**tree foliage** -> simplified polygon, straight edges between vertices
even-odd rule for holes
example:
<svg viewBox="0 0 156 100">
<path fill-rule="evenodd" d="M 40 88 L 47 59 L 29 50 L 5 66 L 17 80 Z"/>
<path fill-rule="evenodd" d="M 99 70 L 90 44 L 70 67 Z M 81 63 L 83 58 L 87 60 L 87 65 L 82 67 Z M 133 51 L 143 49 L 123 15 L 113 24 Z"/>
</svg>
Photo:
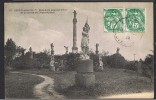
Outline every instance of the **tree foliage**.
<svg viewBox="0 0 156 100">
<path fill-rule="evenodd" d="M 10 66 L 11 61 L 15 58 L 16 50 L 16 45 L 14 41 L 10 38 L 11 39 L 8 39 L 5 46 L 4 47 L 4 53 L 5 61 L 7 66 Z"/>
<path fill-rule="evenodd" d="M 106 56 L 105 58 L 107 63 L 110 67 L 119 68 L 125 68 L 123 67 L 127 64 L 127 60 L 120 54 L 112 54 L 114 55 Z"/>
<path fill-rule="evenodd" d="M 145 59 L 145 60 L 142 65 L 143 71 L 143 75 L 147 76 L 152 78 L 154 73 L 154 55 L 150 54 L 148 54 Z"/>
<path fill-rule="evenodd" d="M 79 60 L 80 54 L 79 53 L 75 54 L 74 53 L 70 53 L 68 54 L 67 54 L 65 59 L 67 59 L 68 70 L 75 70 L 77 66 L 76 66 Z"/>
</svg>

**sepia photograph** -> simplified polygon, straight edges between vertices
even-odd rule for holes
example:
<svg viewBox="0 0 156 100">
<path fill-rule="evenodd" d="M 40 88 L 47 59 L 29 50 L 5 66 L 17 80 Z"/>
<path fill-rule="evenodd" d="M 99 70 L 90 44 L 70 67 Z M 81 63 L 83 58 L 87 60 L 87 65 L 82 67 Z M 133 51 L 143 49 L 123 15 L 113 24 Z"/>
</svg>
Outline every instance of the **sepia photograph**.
<svg viewBox="0 0 156 100">
<path fill-rule="evenodd" d="M 8 2 L 4 4 L 4 64 L 5 86 L 5 99 L 94 99 L 117 98 L 154 98 L 154 36 L 153 2 L 13 2 L 15 3 Z"/>
</svg>

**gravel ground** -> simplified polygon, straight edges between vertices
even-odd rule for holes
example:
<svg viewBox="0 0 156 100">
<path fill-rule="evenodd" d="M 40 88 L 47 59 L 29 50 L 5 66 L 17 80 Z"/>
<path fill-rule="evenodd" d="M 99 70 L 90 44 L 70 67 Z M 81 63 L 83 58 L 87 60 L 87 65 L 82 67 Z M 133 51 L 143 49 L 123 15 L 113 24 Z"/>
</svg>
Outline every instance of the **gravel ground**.
<svg viewBox="0 0 156 100">
<path fill-rule="evenodd" d="M 40 83 L 44 81 L 44 79 L 42 78 L 40 78 L 36 76 L 29 75 L 17 73 L 9 73 L 5 74 L 5 93 L 6 99 L 33 99 L 31 98 L 37 99 L 33 94 L 33 89 L 35 85 Z"/>
<path fill-rule="evenodd" d="M 37 69 L 31 70 L 23 70 L 22 72 L 30 73 L 35 74 L 41 75 L 45 75 L 54 79 L 54 87 L 56 91 L 64 95 L 68 98 L 73 99 L 82 99 L 96 98 L 101 97 L 99 96 L 106 97 L 120 94 L 131 93 L 136 93 L 153 92 L 154 90 L 154 86 L 150 79 L 141 75 L 137 74 L 136 72 L 124 70 L 125 69 L 106 68 L 101 72 L 94 72 L 94 73 L 96 77 L 96 83 L 94 87 L 85 88 L 74 86 L 75 82 L 75 76 L 76 72 L 74 71 L 69 71 L 63 72 L 65 71 L 52 72 L 47 69 L 35 70 Z"/>
</svg>

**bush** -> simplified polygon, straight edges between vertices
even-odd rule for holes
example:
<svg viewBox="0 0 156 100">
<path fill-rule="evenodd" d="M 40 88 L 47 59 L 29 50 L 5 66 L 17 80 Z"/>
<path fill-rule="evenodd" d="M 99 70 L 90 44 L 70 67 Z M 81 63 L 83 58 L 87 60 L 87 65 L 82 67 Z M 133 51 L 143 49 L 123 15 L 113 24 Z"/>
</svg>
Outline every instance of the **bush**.
<svg viewBox="0 0 156 100">
<path fill-rule="evenodd" d="M 125 60 L 125 58 L 120 54 L 112 54 L 114 55 L 106 56 L 105 58 L 106 62 L 110 67 L 117 68 L 124 68 L 125 70 L 125 65 L 127 64 L 127 60 Z"/>
<path fill-rule="evenodd" d="M 70 53 L 66 55 L 66 59 L 68 61 L 66 62 L 68 66 L 69 67 L 65 69 L 69 70 L 75 70 L 76 68 L 77 63 L 79 60 L 80 54 L 79 53 L 75 54 L 74 53 Z"/>
<path fill-rule="evenodd" d="M 143 71 L 143 75 L 151 78 L 152 82 L 153 81 L 154 75 L 154 55 L 148 54 L 145 59 L 145 60 L 142 65 Z"/>
<path fill-rule="evenodd" d="M 128 61 L 124 67 L 126 69 L 134 71 L 137 71 L 137 66 L 138 62 L 130 61 L 129 62 Z"/>
<path fill-rule="evenodd" d="M 25 56 L 22 56 L 17 58 L 12 62 L 11 67 L 12 65 L 13 69 L 15 69 L 19 70 L 24 69 L 36 68 L 40 68 L 41 67 L 41 63 L 35 59 L 31 59 Z"/>
</svg>

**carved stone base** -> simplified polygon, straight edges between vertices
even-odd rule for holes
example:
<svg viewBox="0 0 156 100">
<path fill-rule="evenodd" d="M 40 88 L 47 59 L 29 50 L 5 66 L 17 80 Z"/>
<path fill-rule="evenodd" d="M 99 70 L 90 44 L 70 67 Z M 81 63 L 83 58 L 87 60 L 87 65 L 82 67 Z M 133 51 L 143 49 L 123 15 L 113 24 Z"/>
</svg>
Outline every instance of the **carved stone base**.
<svg viewBox="0 0 156 100">
<path fill-rule="evenodd" d="M 50 70 L 53 71 L 55 71 L 55 66 L 50 66 Z"/>
<path fill-rule="evenodd" d="M 93 73 L 93 61 L 89 59 L 85 59 L 87 60 L 80 60 L 77 65 L 77 70 L 76 68 L 77 74 L 75 75 L 75 79 L 76 85 L 81 86 L 87 87 L 92 86 L 94 86 L 95 82 L 95 75 Z"/>
<path fill-rule="evenodd" d="M 72 47 L 72 53 L 78 53 L 78 48 L 76 47 Z"/>
<path fill-rule="evenodd" d="M 80 72 L 84 73 L 93 72 L 93 61 L 89 59 L 85 59 L 87 60 L 80 60 L 77 64 L 76 72 L 77 71 L 78 73 L 82 73 Z"/>
<path fill-rule="evenodd" d="M 75 81 L 77 86 L 81 86 L 85 87 L 94 86 L 95 82 L 95 75 L 92 73 L 79 73 L 75 75 Z"/>
</svg>

